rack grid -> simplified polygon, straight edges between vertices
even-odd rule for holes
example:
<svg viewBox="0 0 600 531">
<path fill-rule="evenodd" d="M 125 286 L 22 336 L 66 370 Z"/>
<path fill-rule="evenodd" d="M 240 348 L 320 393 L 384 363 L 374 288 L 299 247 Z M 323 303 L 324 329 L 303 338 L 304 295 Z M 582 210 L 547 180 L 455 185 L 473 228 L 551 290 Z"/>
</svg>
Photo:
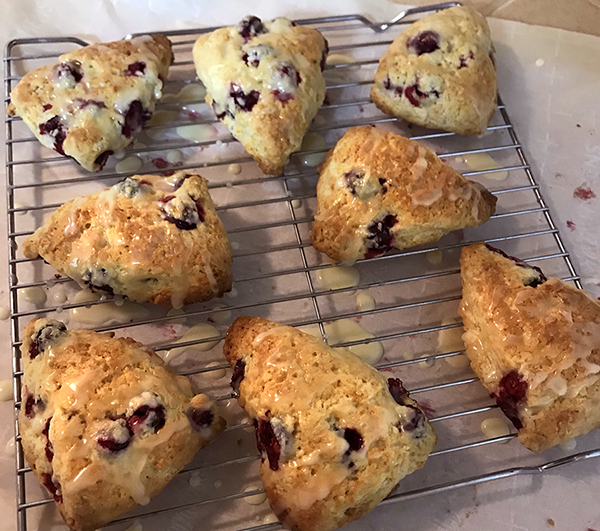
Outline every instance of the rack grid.
<svg viewBox="0 0 600 531">
<path fill-rule="evenodd" d="M 74 283 L 40 261 L 20 257 L 18 248 L 51 211 L 68 199 L 110 185 L 129 175 L 184 169 L 197 170 L 209 179 L 209 188 L 233 244 L 235 289 L 221 300 L 187 307 L 184 315 L 170 315 L 149 305 L 138 305 L 135 317 L 83 326 L 136 337 L 162 353 L 181 346 L 191 349 L 172 365 L 177 372 L 191 377 L 222 406 L 230 422 L 220 445 L 209 445 L 150 505 L 121 517 L 105 529 L 123 528 L 140 518 L 146 527 L 161 529 L 177 515 L 185 515 L 186 523 L 211 520 L 213 529 L 255 531 L 277 529 L 280 525 L 263 519 L 269 510 L 238 502 L 263 493 L 257 481 L 258 455 L 252 445 L 252 433 L 243 414 L 234 404 L 222 371 L 229 370 L 218 350 L 227 325 L 238 315 L 249 313 L 273 318 L 295 326 L 311 327 L 327 341 L 327 324 L 340 319 L 356 319 L 374 334 L 364 339 L 330 341 L 334 348 L 380 342 L 386 349 L 377 369 L 398 372 L 410 390 L 428 410 L 440 440 L 425 469 L 408 477 L 382 505 L 516 475 L 541 473 L 576 461 L 600 456 L 600 440 L 594 433 L 580 440 L 581 451 L 553 450 L 535 457 L 517 444 L 515 433 L 486 440 L 478 429 L 484 416 L 501 416 L 469 368 L 444 363 L 463 354 L 462 348 L 444 349 L 437 334 L 462 326 L 456 319 L 449 323 L 443 318 L 456 317 L 460 291 L 459 251 L 462 246 L 485 238 L 581 288 L 578 276 L 533 175 L 502 100 L 485 135 L 468 139 L 449 133 L 426 130 L 381 114 L 369 100 L 369 89 L 379 57 L 402 26 L 414 21 L 419 15 L 458 4 L 451 2 L 406 10 L 387 23 L 375 24 L 358 15 L 297 20 L 322 31 L 330 42 L 330 53 L 339 59 L 326 65 L 327 100 L 310 129 L 311 140 L 293 158 L 282 177 L 264 176 L 199 97 L 178 98 L 186 86 L 198 89 L 190 51 L 198 35 L 216 28 L 164 32 L 173 42 L 175 59 L 164 91 L 172 97 L 162 99 L 142 138 L 121 155 L 141 159 L 141 170 L 119 170 L 114 161 L 98 174 L 87 174 L 67 159 L 41 147 L 19 118 L 6 117 L 6 148 L 8 252 L 15 407 L 19 410 L 21 395 L 20 343 L 22 330 L 29 318 L 48 315 L 60 319 L 85 309 L 116 304 L 112 298 L 36 306 L 23 300 L 19 290 L 41 287 L 50 299 L 59 289 L 74 295 Z M 392 253 L 355 264 L 360 273 L 360 285 L 329 290 L 319 284 L 319 272 L 333 266 L 311 248 L 308 232 L 315 208 L 316 163 L 349 126 L 373 123 L 422 141 L 466 176 L 483 181 L 499 199 L 497 214 L 483 227 L 447 236 L 436 244 Z M 88 42 L 72 37 L 17 39 L 7 44 L 5 59 L 5 103 L 22 74 Z M 48 511 L 52 503 L 25 463 L 15 421 L 16 445 L 18 530 L 26 531 L 28 521 L 51 520 Z M 215 325 L 216 335 L 187 341 L 178 340 L 189 325 L 208 321 Z M 464 160 L 478 153 L 493 154 L 499 164 L 494 169 L 470 170 Z M 358 310 L 353 295 L 356 290 L 367 291 L 378 301 L 374 309 Z M 463 466 L 449 474 L 447 461 L 458 452 Z M 165 167 L 165 157 L 173 152 L 183 155 Z M 226 170 L 234 163 L 243 171 L 235 176 Z M 441 250 L 441 263 L 427 259 Z M 192 484 L 191 477 L 201 478 L 202 488 Z"/>
</svg>

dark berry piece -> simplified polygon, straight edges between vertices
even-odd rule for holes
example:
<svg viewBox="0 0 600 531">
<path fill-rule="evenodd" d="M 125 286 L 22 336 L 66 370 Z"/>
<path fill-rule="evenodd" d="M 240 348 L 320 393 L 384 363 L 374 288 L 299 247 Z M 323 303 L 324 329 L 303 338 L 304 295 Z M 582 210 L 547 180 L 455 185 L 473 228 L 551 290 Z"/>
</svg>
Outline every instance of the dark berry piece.
<svg viewBox="0 0 600 531">
<path fill-rule="evenodd" d="M 255 90 L 251 90 L 249 93 L 245 93 L 240 86 L 232 82 L 230 85 L 229 95 L 234 101 L 235 107 L 240 110 L 248 112 L 252 111 L 252 109 L 256 104 L 259 101 L 260 95 L 259 91 Z"/>
<path fill-rule="evenodd" d="M 52 104 L 46 104 L 44 105 L 43 106 L 43 111 L 46 111 L 51 109 L 52 108 Z"/>
<path fill-rule="evenodd" d="M 468 60 L 472 60 L 474 59 L 474 55 L 472 51 L 470 51 L 466 56 L 464 55 L 460 55 L 459 58 L 460 63 L 458 69 L 460 69 L 468 66 L 467 62 Z"/>
<path fill-rule="evenodd" d="M 323 71 L 326 65 L 326 61 L 329 49 L 329 48 L 327 40 L 325 40 L 325 46 L 322 52 L 322 54 L 320 62 L 320 67 L 321 71 Z"/>
<path fill-rule="evenodd" d="M 227 108 L 224 109 L 226 110 L 221 110 L 221 106 L 215 101 L 213 99 L 212 103 L 212 107 L 214 112 L 216 116 L 219 120 L 223 120 L 226 116 L 234 119 L 234 115 L 232 111 Z"/>
<path fill-rule="evenodd" d="M 415 84 L 405 88 L 404 94 L 411 104 L 416 107 L 420 107 L 421 101 L 427 98 L 429 94 L 424 93 L 419 90 L 419 84 Z"/>
<path fill-rule="evenodd" d="M 37 357 L 40 353 L 39 349 L 36 343 L 34 342 L 32 342 L 30 346 L 29 351 L 30 359 L 33 359 Z"/>
<path fill-rule="evenodd" d="M 362 435 L 354 428 L 344 428 L 343 438 L 348 442 L 349 446 L 347 453 L 360 451 L 359 450 L 363 447 L 364 443 Z"/>
<path fill-rule="evenodd" d="M 82 280 L 93 292 L 100 291 L 110 294 L 114 294 L 113 289 L 110 285 L 111 280 L 110 276 L 105 268 L 92 269 L 86 270 L 82 276 Z"/>
<path fill-rule="evenodd" d="M 118 441 L 112 438 L 102 437 L 97 440 L 98 445 L 102 448 L 111 452 L 116 453 L 121 451 L 128 447 L 130 443 L 130 439 L 123 441 Z"/>
<path fill-rule="evenodd" d="M 401 380 L 397 378 L 389 378 L 387 383 L 390 393 L 396 402 L 400 405 L 406 405 L 406 401 L 405 399 L 409 397 L 409 393 L 405 388 Z"/>
<path fill-rule="evenodd" d="M 67 135 L 67 129 L 65 125 L 61 123 L 59 116 L 55 116 L 46 122 L 39 125 L 39 133 L 42 135 L 50 135 L 54 140 L 53 148 L 58 152 L 63 155 L 65 154 L 63 150 L 63 145 Z"/>
<path fill-rule="evenodd" d="M 273 429 L 271 422 L 267 419 L 258 419 L 256 427 L 257 448 L 261 454 L 266 454 L 268 459 L 270 468 L 275 471 L 280 467 L 278 465 L 281 452 L 281 445 Z"/>
<path fill-rule="evenodd" d="M 52 417 L 47 419 L 44 429 L 42 431 L 42 435 L 46 436 L 47 441 L 45 447 L 45 455 L 50 463 L 53 459 L 54 455 L 53 448 L 52 444 L 49 439 L 49 433 L 50 425 Z"/>
<path fill-rule="evenodd" d="M 261 44 L 250 48 L 243 54 L 242 59 L 246 65 L 255 67 L 259 66 L 261 60 L 273 54 L 273 48 L 270 46 L 265 44 Z"/>
<path fill-rule="evenodd" d="M 535 266 L 531 266 L 524 262 L 520 259 L 516 257 L 507 254 L 501 250 L 492 246 L 488 244 L 485 244 L 488 249 L 489 250 L 506 258 L 514 262 L 517 266 L 531 270 L 537 273 L 535 277 L 524 282 L 524 286 L 529 286 L 535 288 L 540 285 L 547 281 L 547 278 L 539 267 Z"/>
<path fill-rule="evenodd" d="M 34 409 L 36 402 L 33 396 L 34 395 L 28 395 L 25 402 L 25 414 L 27 418 L 32 418 L 35 414 Z"/>
<path fill-rule="evenodd" d="M 525 400 L 527 393 L 528 385 L 521 374 L 518 371 L 514 370 L 502 376 L 504 377 L 500 380 L 498 391 L 495 393 L 491 393 L 491 397 L 495 399 L 498 405 L 517 429 L 522 429 L 522 423 L 519 417 L 519 406 Z"/>
<path fill-rule="evenodd" d="M 267 33 L 267 29 L 263 24 L 260 18 L 253 16 L 248 16 L 242 19 L 238 25 L 239 34 L 244 38 L 244 42 L 248 42 L 249 40 L 257 35 Z"/>
<path fill-rule="evenodd" d="M 405 403 L 405 407 L 410 408 L 412 414 L 408 420 L 400 425 L 399 428 L 403 431 L 410 433 L 411 432 L 416 432 L 412 434 L 418 438 L 422 435 L 422 431 L 425 425 L 425 416 L 423 412 L 418 408 L 412 405 L 406 404 Z"/>
<path fill-rule="evenodd" d="M 82 109 L 92 106 L 100 108 L 106 108 L 106 104 L 102 101 L 98 100 L 79 98 L 75 98 L 73 101 L 73 105 L 75 108 Z"/>
<path fill-rule="evenodd" d="M 360 171 L 356 170 L 351 170 L 346 172 L 343 176 L 350 191 L 353 195 L 357 195 L 357 187 L 361 184 L 364 177 L 364 173 Z"/>
<path fill-rule="evenodd" d="M 42 473 L 42 484 L 46 487 L 53 497 L 56 503 L 62 503 L 63 502 L 60 483 L 54 481 L 50 473 Z"/>
<path fill-rule="evenodd" d="M 179 178 L 176 183 L 174 183 L 172 190 L 175 191 L 179 189 L 190 176 L 186 174 Z"/>
<path fill-rule="evenodd" d="M 245 374 L 245 363 L 243 359 L 238 359 L 234 367 L 231 382 L 231 386 L 233 390 L 233 393 L 236 397 L 239 396 L 239 388 L 240 384 L 244 378 Z"/>
<path fill-rule="evenodd" d="M 292 85 L 296 87 L 301 83 L 302 79 L 300 74 L 291 64 L 287 63 L 282 63 L 278 68 L 278 73 L 282 76 L 288 77 L 291 81 Z"/>
<path fill-rule="evenodd" d="M 211 410 L 195 408 L 190 407 L 187 412 L 187 415 L 193 427 L 197 432 L 210 427 L 214 420 L 214 415 Z"/>
<path fill-rule="evenodd" d="M 124 72 L 124 76 L 143 76 L 145 72 L 146 67 L 146 63 L 141 61 L 137 61 L 127 66 L 129 67 Z"/>
<path fill-rule="evenodd" d="M 420 32 L 406 41 L 409 52 L 414 53 L 419 56 L 423 54 L 432 53 L 440 48 L 440 35 L 436 32 L 429 30 Z"/>
<path fill-rule="evenodd" d="M 115 185 L 118 192 L 128 198 L 132 198 L 141 192 L 143 192 L 143 186 L 153 186 L 148 181 L 138 180 L 128 177 Z"/>
<path fill-rule="evenodd" d="M 204 222 L 205 220 L 206 215 L 204 207 L 201 202 L 200 200 L 194 200 L 199 219 L 199 222 Z"/>
<path fill-rule="evenodd" d="M 382 219 L 373 223 L 368 227 L 367 244 L 368 248 L 364 258 L 372 258 L 383 254 L 393 247 L 394 239 L 391 229 L 397 222 L 397 216 L 389 214 Z"/>
<path fill-rule="evenodd" d="M 55 73 L 60 83 L 65 83 L 68 88 L 74 88 L 76 84 L 82 80 L 83 76 L 83 71 L 81 68 L 81 63 L 77 61 L 68 61 L 70 62 L 60 63 L 55 68 Z"/>
<path fill-rule="evenodd" d="M 276 89 L 272 91 L 273 96 L 284 105 L 288 102 L 296 98 L 293 94 L 285 92 Z"/>
<path fill-rule="evenodd" d="M 153 433 L 157 432 L 165 425 L 166 411 L 164 407 L 160 403 L 156 406 L 142 405 L 135 410 L 129 417 L 127 421 L 129 428 L 135 434 L 141 433 L 143 431 L 149 431 Z"/>
<path fill-rule="evenodd" d="M 524 285 L 527 286 L 535 288 L 544 283 L 548 280 L 547 279 L 540 269 L 536 267 L 532 268 L 535 269 L 537 274 L 537 276 L 531 279 L 524 282 Z"/>
<path fill-rule="evenodd" d="M 65 333 L 66 333 L 67 329 L 63 322 L 55 321 L 51 321 L 36 331 L 32 336 L 32 343 L 30 347 L 30 358 L 33 359 L 43 351 L 47 346 Z"/>
<path fill-rule="evenodd" d="M 163 219 L 176 225 L 176 227 L 182 230 L 194 230 L 204 218 L 204 210 L 202 207 L 202 219 L 197 206 L 194 200 L 187 196 L 188 200 L 183 200 L 182 198 L 171 195 L 160 200 L 161 206 L 161 210 Z"/>
<path fill-rule="evenodd" d="M 133 433 L 127 422 L 123 417 L 115 420 L 111 423 L 100 430 L 97 436 L 97 443 L 102 449 L 112 453 L 117 453 L 127 448 L 132 441 Z"/>
<path fill-rule="evenodd" d="M 41 398 L 37 398 L 30 394 L 26 390 L 25 407 L 25 414 L 27 418 L 32 418 L 40 411 L 44 411 L 46 404 Z"/>
<path fill-rule="evenodd" d="M 485 245 L 487 249 L 497 254 L 499 254 L 505 258 L 509 259 L 519 265 L 528 267 L 522 260 L 516 257 L 509 255 L 500 249 L 496 248 L 491 245 L 487 243 Z"/>
<path fill-rule="evenodd" d="M 384 78 L 383 85 L 386 90 L 393 91 L 396 96 L 401 97 L 404 91 L 404 87 L 400 85 L 397 85 L 392 82 L 389 77 Z"/>
<path fill-rule="evenodd" d="M 135 133 L 139 132 L 145 124 L 145 123 L 149 121 L 151 117 L 151 112 L 144 110 L 141 101 L 137 100 L 133 100 L 130 105 L 124 116 L 124 121 L 122 127 L 122 135 L 129 139 Z"/>
<path fill-rule="evenodd" d="M 95 164 L 100 167 L 98 168 L 102 170 L 108 160 L 108 158 L 114 153 L 112 150 L 108 150 L 101 153 L 95 160 Z"/>
<path fill-rule="evenodd" d="M 383 195 L 384 194 L 388 191 L 387 183 L 387 180 L 384 178 L 382 177 L 378 179 L 378 181 L 381 187 L 381 191 Z"/>
<path fill-rule="evenodd" d="M 353 195 L 363 201 L 367 201 L 379 194 L 385 193 L 387 191 L 386 182 L 384 178 L 376 179 L 373 177 L 367 177 L 363 171 L 358 169 L 352 169 L 344 174 L 343 177 L 347 186 L 352 194 Z"/>
</svg>

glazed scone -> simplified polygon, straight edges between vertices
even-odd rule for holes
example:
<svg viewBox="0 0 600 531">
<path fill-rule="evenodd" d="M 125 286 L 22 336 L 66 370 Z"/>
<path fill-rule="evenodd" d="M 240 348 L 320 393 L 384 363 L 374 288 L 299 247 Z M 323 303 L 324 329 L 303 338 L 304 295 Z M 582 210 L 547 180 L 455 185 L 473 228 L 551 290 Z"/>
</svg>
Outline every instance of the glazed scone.
<svg viewBox="0 0 600 531">
<path fill-rule="evenodd" d="M 60 56 L 58 63 L 41 67 L 25 75 L 11 93 L 11 102 L 8 107 L 9 115 L 19 115 L 42 144 L 74 159 L 87 170 L 95 172 L 101 170 L 112 153 L 123 149 L 134 141 L 135 136 L 152 116 L 156 101 L 160 98 L 172 59 L 171 43 L 165 36 L 154 35 L 113 42 L 94 44 Z"/>
<path fill-rule="evenodd" d="M 600 427 L 600 303 L 585 292 L 556 278 L 546 278 L 539 268 L 530 266 L 490 246 L 475 244 L 463 249 L 461 259 L 463 298 L 460 312 L 466 329 L 463 337 L 472 368 L 491 395 L 517 428 L 520 442 L 530 450 L 539 452 Z"/>
<path fill-rule="evenodd" d="M 271 508 L 286 528 L 296 531 L 331 531 L 365 515 L 397 487 L 399 480 L 423 466 L 436 441 L 434 431 L 418 406 L 408 395 L 399 379 L 387 379 L 347 349 L 332 349 L 319 339 L 287 326 L 255 317 L 239 317 L 229 328 L 224 346 L 224 353 L 233 370 L 232 384 L 240 404 L 255 422 L 258 449 L 262 453 L 261 476 Z"/>
<path fill-rule="evenodd" d="M 255 16 L 247 16 L 236 26 L 222 28 L 199 37 L 193 49 L 193 58 L 198 76 L 207 89 L 206 103 L 213 108 L 216 115 L 257 162 L 264 174 L 281 175 L 291 154 L 299 149 L 303 138 L 325 97 L 325 83 L 322 73 L 327 52 L 327 42 L 318 30 L 295 24 L 283 17 L 265 23 Z"/>
<path fill-rule="evenodd" d="M 497 94 L 497 80 L 493 56 L 494 52 L 486 19 L 474 9 L 464 6 L 456 6 L 425 17 L 406 28 L 394 41 L 381 58 L 370 97 L 380 110 L 388 114 L 428 128 L 437 128 L 461 134 L 477 135 L 484 132 L 496 108 Z"/>
<path fill-rule="evenodd" d="M 24 242 L 23 254 L 30 259 L 40 256 L 61 273 L 75 280 L 80 286 L 107 293 L 126 296 L 135 301 L 152 303 L 176 308 L 220 296 L 232 287 L 231 251 L 226 232 L 216 212 L 204 177 L 180 171 L 169 177 L 147 175 L 130 177 L 102 191 L 69 201 L 56 210 L 37 231 Z"/>
<path fill-rule="evenodd" d="M 351 261 L 378 256 L 393 248 L 401 249 L 438 240 L 451 231 L 480 225 L 488 220 L 495 211 L 496 198 L 479 183 L 468 180 L 440 160 L 431 149 L 405 137 L 370 126 L 349 128 L 319 167 L 319 178 L 317 186 L 317 210 L 310 238 L 314 247 L 336 261 Z"/>
<path fill-rule="evenodd" d="M 38 479 L 51 493 L 64 520 L 72 531 L 93 531 L 138 505 L 145 505 L 168 484 L 196 453 L 225 428 L 225 421 L 218 415 L 216 405 L 204 394 L 195 394 L 191 383 L 187 378 L 173 374 L 155 353 L 130 338 L 119 338 L 84 330 L 68 331 L 62 322 L 48 319 L 35 319 L 24 330 L 21 356 L 23 371 L 21 408 L 19 414 L 19 429 L 25 458 Z"/>
</svg>

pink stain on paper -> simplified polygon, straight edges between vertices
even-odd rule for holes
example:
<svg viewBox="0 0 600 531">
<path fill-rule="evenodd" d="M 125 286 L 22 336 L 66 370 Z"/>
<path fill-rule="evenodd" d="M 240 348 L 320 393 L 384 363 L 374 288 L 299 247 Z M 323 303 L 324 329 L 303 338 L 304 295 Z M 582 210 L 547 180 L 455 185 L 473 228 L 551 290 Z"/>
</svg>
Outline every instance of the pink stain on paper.
<svg viewBox="0 0 600 531">
<path fill-rule="evenodd" d="M 175 328 L 172 324 L 163 324 L 163 336 L 167 339 L 173 339 L 177 338 L 178 334 L 176 329 Z"/>
<path fill-rule="evenodd" d="M 573 195 L 576 198 L 586 201 L 596 198 L 595 192 L 588 187 L 586 183 L 585 183 L 580 186 L 574 190 Z"/>
<path fill-rule="evenodd" d="M 566 225 L 571 231 L 575 231 L 576 229 L 576 225 L 573 221 L 569 220 L 566 221 Z"/>
<path fill-rule="evenodd" d="M 428 401 L 424 400 L 420 400 L 419 399 L 418 404 L 420 408 L 425 414 L 430 420 L 435 414 L 435 410 Z"/>
</svg>

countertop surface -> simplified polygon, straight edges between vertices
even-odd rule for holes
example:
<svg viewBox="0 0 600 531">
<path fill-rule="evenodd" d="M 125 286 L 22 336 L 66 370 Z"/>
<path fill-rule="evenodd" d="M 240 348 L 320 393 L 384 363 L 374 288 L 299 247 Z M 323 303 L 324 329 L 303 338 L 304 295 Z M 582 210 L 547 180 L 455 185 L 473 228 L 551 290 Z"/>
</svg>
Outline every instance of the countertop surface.
<svg viewBox="0 0 600 531">
<path fill-rule="evenodd" d="M 490 23 L 497 52 L 499 88 L 538 182 L 586 287 L 596 297 L 600 297 L 599 248 L 598 224 L 600 220 L 600 107 L 597 96 L 600 92 L 600 37 L 569 32 L 561 29 L 533 26 L 512 21 L 492 19 Z M 600 505 L 596 499 L 600 487 L 600 458 L 575 464 L 544 475 L 517 477 L 425 497 L 379 508 L 377 518 L 369 520 L 369 529 L 411 529 L 418 531 L 494 529 L 511 531 L 552 529 L 570 531 L 592 531 L 600 528 Z M 265 18 L 281 15 L 296 18 L 329 14 L 361 13 L 377 20 L 388 20 L 399 11 L 400 6 L 383 0 L 373 2 L 359 1 L 321 3 L 305 1 L 255 2 L 252 7 L 240 0 L 216 7 L 214 3 L 176 0 L 170 2 L 126 0 L 91 0 L 87 2 L 58 2 L 24 0 L 5 3 L 0 24 L 0 42 L 17 37 L 75 35 L 90 41 L 118 39 L 129 33 L 208 26 L 235 22 L 249 11 Z M 547 2 L 563 18 L 541 17 L 535 1 L 514 0 L 507 2 L 475 2 L 486 12 L 509 18 L 562 26 L 591 34 L 600 34 L 600 8 L 594 0 Z M 0 531 L 15 529 L 14 455 L 2 450 L 14 436 L 12 402 L 0 404 L 0 510 L 4 516 L 0 521 Z M 11 357 L 8 321 L 0 321 L 0 379 L 10 377 Z M 6 307 L 8 286 L 6 263 L 4 258 L 0 263 L 0 307 Z M 5 211 L 5 178 L 0 178 L 0 211 Z M 6 216 L 0 216 L 0 240 L 6 241 Z M 511 16 L 518 3 L 523 8 L 515 17 Z M 357 522 L 351 529 L 368 529 Z"/>
</svg>

